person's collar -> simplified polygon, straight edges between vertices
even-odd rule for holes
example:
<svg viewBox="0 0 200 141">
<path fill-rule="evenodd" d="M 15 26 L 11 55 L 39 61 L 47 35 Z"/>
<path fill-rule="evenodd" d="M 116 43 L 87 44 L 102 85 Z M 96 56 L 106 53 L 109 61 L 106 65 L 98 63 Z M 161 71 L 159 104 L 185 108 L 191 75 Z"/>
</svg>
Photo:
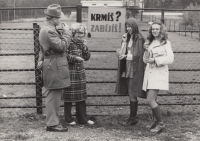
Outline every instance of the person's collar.
<svg viewBox="0 0 200 141">
<path fill-rule="evenodd" d="M 57 27 L 51 23 L 47 20 L 45 21 L 45 25 L 46 25 L 54 29 Z"/>
<path fill-rule="evenodd" d="M 83 44 L 83 40 L 77 37 L 73 37 L 72 40 L 72 42 L 74 42 L 78 44 Z"/>
</svg>

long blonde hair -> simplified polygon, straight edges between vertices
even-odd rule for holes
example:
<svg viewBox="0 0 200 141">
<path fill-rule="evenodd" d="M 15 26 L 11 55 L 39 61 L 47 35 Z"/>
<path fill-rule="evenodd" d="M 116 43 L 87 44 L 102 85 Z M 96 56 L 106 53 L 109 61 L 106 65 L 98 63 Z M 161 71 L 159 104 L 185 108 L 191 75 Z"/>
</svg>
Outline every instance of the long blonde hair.
<svg viewBox="0 0 200 141">
<path fill-rule="evenodd" d="M 160 25 L 160 36 L 159 34 L 161 41 L 159 42 L 164 42 L 165 45 L 166 43 L 168 38 L 168 34 L 167 36 L 165 25 L 160 21 L 156 21 L 152 23 L 148 31 L 147 39 L 149 40 L 149 44 L 151 44 L 151 43 L 154 39 L 155 38 L 152 33 L 152 25 L 156 24 Z"/>
</svg>

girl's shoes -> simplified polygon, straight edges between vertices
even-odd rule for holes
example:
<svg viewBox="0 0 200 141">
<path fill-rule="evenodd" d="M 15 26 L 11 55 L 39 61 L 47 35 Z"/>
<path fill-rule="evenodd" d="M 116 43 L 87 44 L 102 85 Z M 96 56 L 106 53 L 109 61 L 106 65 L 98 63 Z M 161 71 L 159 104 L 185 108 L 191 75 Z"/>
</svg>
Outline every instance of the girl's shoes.
<svg viewBox="0 0 200 141">
<path fill-rule="evenodd" d="M 94 121 L 90 120 L 89 121 L 88 119 L 87 124 L 92 125 L 94 124 Z"/>
<path fill-rule="evenodd" d="M 90 120 L 89 120 L 84 124 L 79 124 L 80 129 L 81 128 L 85 128 L 83 127 L 88 126 L 94 125 L 94 121 Z"/>
<path fill-rule="evenodd" d="M 65 122 L 66 124 L 72 126 L 76 125 L 76 122 L 74 121 L 70 121 L 72 122 Z"/>
<path fill-rule="evenodd" d="M 158 122 L 156 126 L 154 126 L 156 127 L 150 130 L 152 133 L 157 133 L 155 134 L 162 132 L 162 131 L 165 127 L 164 123 L 162 122 Z"/>
<path fill-rule="evenodd" d="M 151 129 L 155 128 L 158 123 L 155 119 L 151 125 L 147 125 L 146 127 L 150 129 Z"/>
<path fill-rule="evenodd" d="M 130 117 L 127 119 L 126 120 L 123 124 L 125 126 L 131 126 L 136 125 L 139 121 L 138 116 L 134 116 L 136 117 Z"/>
</svg>

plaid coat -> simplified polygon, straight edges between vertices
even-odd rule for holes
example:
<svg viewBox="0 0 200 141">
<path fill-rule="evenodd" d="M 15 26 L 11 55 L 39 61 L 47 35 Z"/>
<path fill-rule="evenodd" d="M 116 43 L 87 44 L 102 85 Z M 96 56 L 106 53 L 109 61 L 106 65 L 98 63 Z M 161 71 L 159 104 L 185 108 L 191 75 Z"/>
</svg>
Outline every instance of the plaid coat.
<svg viewBox="0 0 200 141">
<path fill-rule="evenodd" d="M 85 70 L 83 64 L 83 62 L 77 62 L 76 58 L 74 57 L 78 56 L 82 57 L 85 61 L 89 60 L 90 56 L 90 53 L 87 46 L 83 44 L 83 40 L 75 38 L 72 38 L 71 42 L 67 51 L 68 56 L 67 57 L 69 65 L 70 76 L 71 86 L 64 89 L 63 92 L 63 100 L 66 102 L 76 102 L 85 100 L 87 98 L 86 83 L 86 79 Z"/>
</svg>

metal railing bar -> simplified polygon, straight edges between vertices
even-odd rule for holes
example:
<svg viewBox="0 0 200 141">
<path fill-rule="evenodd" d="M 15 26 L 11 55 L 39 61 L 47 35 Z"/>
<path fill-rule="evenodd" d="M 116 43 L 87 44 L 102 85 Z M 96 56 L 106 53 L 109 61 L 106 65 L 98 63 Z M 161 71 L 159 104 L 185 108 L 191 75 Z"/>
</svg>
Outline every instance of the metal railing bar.
<svg viewBox="0 0 200 141">
<path fill-rule="evenodd" d="M 191 105 L 200 105 L 200 103 L 162 103 L 164 104 L 160 103 L 158 104 L 162 106 L 178 105 L 184 106 L 188 105 L 186 106 Z M 0 109 L 7 108 L 45 108 L 45 106 L 1 106 Z M 100 107 L 107 106 L 115 106 L 117 107 L 122 106 L 129 106 L 129 104 L 100 104 L 102 105 L 98 104 L 88 104 L 85 106 L 100 106 L 98 107 L 102 106 Z M 148 106 L 148 104 L 137 104 L 140 106 Z M 62 107 L 63 107 L 63 105 L 59 106 Z M 71 105 L 74 106 L 76 105 Z"/>
<path fill-rule="evenodd" d="M 90 50 L 90 52 L 116 52 L 116 50 Z M 174 53 L 200 53 L 200 51 L 174 51 Z"/>
<path fill-rule="evenodd" d="M 0 83 L 0 85 L 36 85 L 36 83 L 32 82 L 23 83 L 25 82 L 16 83 L 10 82 L 12 83 Z"/>
<path fill-rule="evenodd" d="M 4 54 L 0 54 L 0 56 L 24 56 L 31 55 L 35 55 L 35 53 L 2 53 Z"/>
<path fill-rule="evenodd" d="M 87 68 L 87 67 L 84 69 L 89 70 L 117 70 L 117 68 Z M 169 71 L 200 71 L 200 69 L 169 69 Z"/>
<path fill-rule="evenodd" d="M 6 82 L 4 83 L 0 83 L 0 85 L 36 85 L 36 83 L 30 82 L 25 83 L 23 82 L 18 83 L 14 82 L 15 83 L 11 82 L 11 83 Z M 105 83 L 103 84 L 112 83 L 116 83 L 116 81 L 88 81 L 85 83 L 91 83 L 89 84 L 94 83 Z M 200 84 L 200 81 L 196 82 L 168 82 L 171 84 Z"/>
<path fill-rule="evenodd" d="M 89 94 L 86 96 L 91 97 L 127 97 L 127 95 L 113 94 L 99 94 L 95 95 Z M 169 97 L 174 96 L 200 96 L 200 94 L 179 94 L 175 93 L 177 94 L 158 94 L 158 96 L 171 96 Z M 35 96 L 31 96 L 29 97 L 0 97 L 0 99 L 32 99 L 39 98 Z M 41 97 L 44 98 L 45 98 L 45 96 Z"/>
<path fill-rule="evenodd" d="M 35 69 L 0 69 L 0 72 L 15 71 L 35 71 Z"/>
<path fill-rule="evenodd" d="M 33 28 L 0 28 L 0 30 L 33 30 Z"/>
<path fill-rule="evenodd" d="M 200 80 L 199 82 L 168 82 L 171 84 L 200 84 Z M 106 83 L 104 84 L 109 83 L 116 83 L 116 81 L 87 81 L 87 83 Z"/>
<path fill-rule="evenodd" d="M 0 10 L 24 10 L 37 9 L 46 9 L 46 7 L 16 7 L 14 8 L 0 8 Z M 61 6 L 62 9 L 69 8 L 76 8 L 76 6 Z"/>
<path fill-rule="evenodd" d="M 136 10 L 134 11 L 141 10 L 148 10 L 146 11 L 150 10 L 154 10 L 161 11 L 161 10 L 166 11 L 200 11 L 200 10 L 196 9 L 172 9 L 158 8 L 137 8 L 133 7 L 135 8 L 130 7 L 126 7 L 126 10 Z M 0 10 L 23 10 L 38 9 L 46 9 L 46 7 L 16 7 L 14 8 L 0 8 Z M 73 8 L 77 8 L 77 6 L 63 6 L 60 8 L 64 9 Z M 88 8 L 88 6 L 82 6 L 82 8 Z"/>
<path fill-rule="evenodd" d="M 0 55 L 1 56 L 17 56 L 30 55 L 35 55 L 35 53 L 3 53 L 1 54 Z M 174 53 L 200 53 L 200 51 L 195 51 L 197 52 L 191 51 L 174 51 Z M 101 50 L 103 51 L 99 50 L 92 50 L 89 52 L 107 52 L 111 53 L 110 52 L 114 53 L 117 51 L 107 50 L 109 51 L 105 51 Z M 15 50 L 14 48 L 13 50 Z M 30 48 L 29 50 L 31 50 Z"/>
<path fill-rule="evenodd" d="M 0 72 L 13 71 L 35 71 L 35 69 L 0 69 Z M 85 68 L 85 70 L 114 70 L 114 71 L 118 69 L 116 68 Z M 200 69 L 169 69 L 169 71 L 200 71 Z"/>
</svg>

